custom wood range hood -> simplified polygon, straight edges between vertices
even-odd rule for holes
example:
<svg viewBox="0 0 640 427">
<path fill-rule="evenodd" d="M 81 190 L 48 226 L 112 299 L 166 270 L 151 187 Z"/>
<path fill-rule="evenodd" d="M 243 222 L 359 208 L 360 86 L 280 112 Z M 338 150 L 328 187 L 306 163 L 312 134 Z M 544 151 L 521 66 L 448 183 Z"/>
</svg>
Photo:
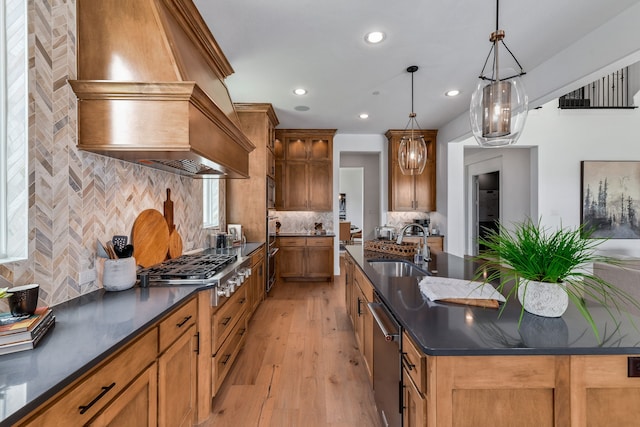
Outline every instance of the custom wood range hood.
<svg viewBox="0 0 640 427">
<path fill-rule="evenodd" d="M 78 99 L 78 149 L 84 150 L 194 177 L 246 178 L 249 174 L 249 154 L 255 147 L 241 130 L 240 123 L 224 82 L 233 70 L 191 0 L 77 0 L 77 51 L 78 77 L 69 82 Z"/>
</svg>

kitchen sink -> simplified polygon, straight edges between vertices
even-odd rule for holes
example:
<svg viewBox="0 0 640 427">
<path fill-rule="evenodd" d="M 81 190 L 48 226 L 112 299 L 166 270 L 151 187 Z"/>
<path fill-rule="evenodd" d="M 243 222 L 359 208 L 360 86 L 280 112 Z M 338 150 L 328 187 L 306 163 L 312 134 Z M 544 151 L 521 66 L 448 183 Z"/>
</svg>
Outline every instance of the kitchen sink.
<svg viewBox="0 0 640 427">
<path fill-rule="evenodd" d="M 369 260 L 368 263 L 379 275 L 390 277 L 416 277 L 428 275 L 427 271 L 408 261 L 400 260 L 386 260 Z"/>
</svg>

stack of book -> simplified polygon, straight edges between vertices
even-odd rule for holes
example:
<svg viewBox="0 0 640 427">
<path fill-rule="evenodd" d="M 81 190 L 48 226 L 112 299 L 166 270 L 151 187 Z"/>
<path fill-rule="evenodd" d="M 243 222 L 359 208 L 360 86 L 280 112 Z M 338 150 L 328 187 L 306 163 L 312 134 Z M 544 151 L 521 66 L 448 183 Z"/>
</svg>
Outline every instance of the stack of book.
<svg viewBox="0 0 640 427">
<path fill-rule="evenodd" d="M 17 320 L 9 313 L 0 313 L 0 355 L 26 350 L 33 349 L 44 335 L 55 325 L 55 317 L 49 307 L 38 307 L 33 315 Z"/>
</svg>

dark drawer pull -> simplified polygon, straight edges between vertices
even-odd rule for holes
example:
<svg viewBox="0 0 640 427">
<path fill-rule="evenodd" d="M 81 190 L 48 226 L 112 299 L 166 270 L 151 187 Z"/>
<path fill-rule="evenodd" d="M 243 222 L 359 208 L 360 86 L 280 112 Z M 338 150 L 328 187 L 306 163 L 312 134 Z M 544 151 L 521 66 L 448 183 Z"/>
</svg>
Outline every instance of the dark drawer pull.
<svg viewBox="0 0 640 427">
<path fill-rule="evenodd" d="M 98 396 L 97 396 L 90 402 L 86 405 L 80 406 L 78 407 L 79 411 L 80 414 L 84 414 L 108 392 L 117 384 L 115 382 L 110 385 L 106 387 L 102 386 L 102 390 Z"/>
<path fill-rule="evenodd" d="M 227 365 L 225 364 L 229 361 L 231 354 L 225 354 L 224 357 L 224 361 L 223 359 L 220 363 L 223 365 Z"/>
<path fill-rule="evenodd" d="M 191 319 L 193 317 L 190 315 L 186 317 L 180 322 L 175 326 L 180 327 L 181 327 Z"/>
<path fill-rule="evenodd" d="M 243 298 L 239 300 L 238 303 L 240 304 L 244 304 L 246 300 L 247 299 Z"/>
<path fill-rule="evenodd" d="M 221 322 L 222 325 L 226 326 L 230 322 L 231 318 L 232 317 L 225 317 Z"/>
<path fill-rule="evenodd" d="M 239 330 L 238 334 L 239 336 L 243 336 L 245 334 L 246 330 L 246 328 L 243 328 Z"/>
<path fill-rule="evenodd" d="M 403 351 L 402 356 L 403 365 L 405 365 L 410 371 L 414 369 L 415 368 L 415 364 L 412 364 L 406 356 L 408 354 L 404 352 Z"/>
</svg>

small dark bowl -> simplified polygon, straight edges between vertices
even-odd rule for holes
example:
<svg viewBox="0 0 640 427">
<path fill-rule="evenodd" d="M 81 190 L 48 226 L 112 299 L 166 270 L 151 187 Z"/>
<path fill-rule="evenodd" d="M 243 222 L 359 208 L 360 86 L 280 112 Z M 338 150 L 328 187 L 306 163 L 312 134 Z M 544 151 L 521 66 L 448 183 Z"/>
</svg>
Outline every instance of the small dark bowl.
<svg viewBox="0 0 640 427">
<path fill-rule="evenodd" d="M 37 307 L 39 291 L 39 284 L 29 284 L 10 288 L 7 292 L 11 294 L 8 298 L 10 311 L 13 316 L 21 316 L 30 315 L 34 313 Z"/>
</svg>

